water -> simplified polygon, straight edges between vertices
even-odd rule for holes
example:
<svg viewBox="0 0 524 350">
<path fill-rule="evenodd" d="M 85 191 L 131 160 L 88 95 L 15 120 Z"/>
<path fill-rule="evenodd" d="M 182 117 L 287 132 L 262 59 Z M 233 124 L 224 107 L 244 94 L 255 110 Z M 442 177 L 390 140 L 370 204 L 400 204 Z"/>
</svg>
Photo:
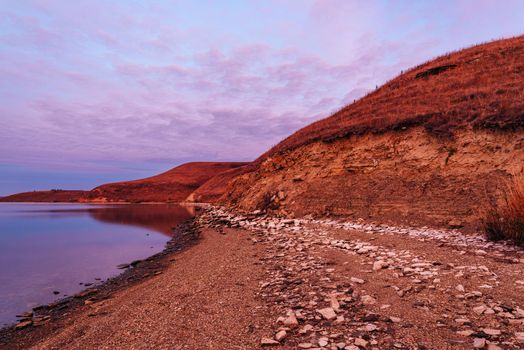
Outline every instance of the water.
<svg viewBox="0 0 524 350">
<path fill-rule="evenodd" d="M 30 309 L 35 306 L 49 303 L 64 296 L 73 294 L 85 288 L 79 283 L 94 283 L 116 275 L 121 271 L 115 267 L 119 264 L 145 258 L 162 250 L 172 234 L 172 228 L 193 215 L 192 208 L 173 205 L 114 205 L 108 206 L 72 204 L 14 204 L 0 203 L 0 327 L 15 321 L 16 314 Z M 55 296 L 54 291 L 61 292 Z"/>
</svg>

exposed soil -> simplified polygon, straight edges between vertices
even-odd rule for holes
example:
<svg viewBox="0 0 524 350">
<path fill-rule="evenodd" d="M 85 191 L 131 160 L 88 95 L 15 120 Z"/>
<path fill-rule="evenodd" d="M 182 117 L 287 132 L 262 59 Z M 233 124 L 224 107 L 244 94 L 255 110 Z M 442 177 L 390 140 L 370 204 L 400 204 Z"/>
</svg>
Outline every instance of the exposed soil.
<svg viewBox="0 0 524 350">
<path fill-rule="evenodd" d="M 246 210 L 263 209 L 297 217 L 309 214 L 321 217 L 338 216 L 401 224 L 422 225 L 426 224 L 439 227 L 464 226 L 471 230 L 476 229 L 482 207 L 499 198 L 499 191 L 512 175 L 524 174 L 524 131 L 506 132 L 464 130 L 456 133 L 453 139 L 436 138 L 420 127 L 403 131 L 355 136 L 330 143 L 317 142 L 265 160 L 254 171 L 237 177 L 229 186 L 223 201 Z"/>
</svg>

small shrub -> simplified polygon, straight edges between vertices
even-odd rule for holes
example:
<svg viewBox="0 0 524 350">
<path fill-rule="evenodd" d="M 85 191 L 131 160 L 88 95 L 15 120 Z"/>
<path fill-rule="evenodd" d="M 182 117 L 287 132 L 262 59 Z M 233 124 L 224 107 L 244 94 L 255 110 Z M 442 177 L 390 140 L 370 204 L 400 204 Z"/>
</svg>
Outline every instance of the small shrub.
<svg viewBox="0 0 524 350">
<path fill-rule="evenodd" d="M 489 206 L 485 211 L 483 221 L 483 227 L 488 239 L 493 240 L 509 239 L 518 244 L 524 244 L 524 178 L 514 178 L 512 182 L 507 184 L 503 191 L 503 195 L 500 201 Z"/>
</svg>

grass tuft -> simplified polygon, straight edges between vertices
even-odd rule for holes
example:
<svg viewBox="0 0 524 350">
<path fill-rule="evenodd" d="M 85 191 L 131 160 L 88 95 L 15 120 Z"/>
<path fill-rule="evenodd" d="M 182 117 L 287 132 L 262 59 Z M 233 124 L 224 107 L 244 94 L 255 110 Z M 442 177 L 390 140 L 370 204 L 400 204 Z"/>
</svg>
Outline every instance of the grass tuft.
<svg viewBox="0 0 524 350">
<path fill-rule="evenodd" d="M 514 177 L 513 181 L 507 184 L 504 189 L 502 199 L 497 203 L 492 204 L 485 210 L 483 222 L 483 227 L 488 239 L 495 241 L 505 239 L 511 240 L 520 245 L 524 244 L 524 177 Z"/>
</svg>

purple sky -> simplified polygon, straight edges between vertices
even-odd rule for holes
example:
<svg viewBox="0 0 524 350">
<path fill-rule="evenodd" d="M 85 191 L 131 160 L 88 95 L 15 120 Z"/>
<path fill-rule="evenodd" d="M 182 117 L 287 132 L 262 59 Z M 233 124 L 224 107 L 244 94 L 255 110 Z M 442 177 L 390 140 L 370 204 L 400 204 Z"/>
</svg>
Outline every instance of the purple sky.
<svg viewBox="0 0 524 350">
<path fill-rule="evenodd" d="M 0 0 L 0 195 L 27 190 L 53 188 L 90 188 L 103 182 L 144 177 L 191 160 L 251 160 L 295 130 L 340 108 L 408 68 L 441 54 L 477 43 L 524 33 L 524 0 L 484 1 L 480 0 L 426 1 L 277 0 L 142 1 Z"/>
</svg>

